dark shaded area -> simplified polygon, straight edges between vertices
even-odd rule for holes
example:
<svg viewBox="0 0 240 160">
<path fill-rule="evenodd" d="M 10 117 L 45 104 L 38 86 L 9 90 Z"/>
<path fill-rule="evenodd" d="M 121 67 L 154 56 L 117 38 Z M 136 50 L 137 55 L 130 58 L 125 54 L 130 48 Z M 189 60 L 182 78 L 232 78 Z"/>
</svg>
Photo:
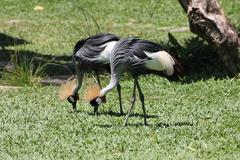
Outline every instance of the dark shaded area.
<svg viewBox="0 0 240 160">
<path fill-rule="evenodd" d="M 31 63 L 34 63 L 34 67 L 35 65 L 36 67 L 42 64 L 42 65 L 46 64 L 46 66 L 44 68 L 45 75 L 53 76 L 54 75 L 60 75 L 73 74 L 74 68 L 73 64 L 72 63 L 72 56 L 60 56 L 46 55 L 42 55 L 42 54 L 30 51 L 22 50 L 16 52 L 13 50 L 7 50 L 3 49 L 5 50 L 0 50 L 0 61 L 14 61 L 11 59 L 17 59 L 19 64 L 20 63 L 24 61 Z M 13 62 L 13 63 L 17 63 L 17 62 Z"/>
<path fill-rule="evenodd" d="M 185 39 L 183 46 L 175 39 L 173 35 L 169 33 L 169 40 L 166 42 L 160 42 L 160 45 L 167 51 L 173 54 L 177 58 L 178 58 L 183 65 L 186 75 L 182 83 L 191 83 L 200 80 L 206 80 L 210 78 L 220 79 L 225 78 L 228 76 L 224 68 L 223 64 L 220 60 L 215 50 L 208 44 L 198 37 L 194 37 L 189 39 Z M 9 36 L 0 32 L 0 43 L 1 47 L 0 54 L 0 61 L 8 61 L 12 60 L 12 57 L 17 57 L 18 61 L 26 60 L 29 61 L 33 61 L 36 66 L 46 63 L 45 70 L 44 74 L 50 76 L 59 75 L 74 74 L 74 67 L 72 63 L 72 57 L 70 52 L 67 56 L 63 56 L 43 55 L 43 54 L 30 51 L 23 50 L 17 51 L 6 49 L 4 48 L 8 46 L 28 44 L 29 43 L 25 40 Z M 115 113 L 108 113 L 111 114 Z"/>
<path fill-rule="evenodd" d="M 195 37 L 187 39 L 184 40 L 184 42 L 183 46 L 177 41 L 173 35 L 169 33 L 168 35 L 169 37 L 169 41 L 167 42 L 160 42 L 164 49 L 169 52 L 173 55 L 178 59 L 179 59 L 182 64 L 184 68 L 185 74 L 186 76 L 183 82 L 184 83 L 189 83 L 194 82 L 200 80 L 206 80 L 210 78 L 219 79 L 225 78 L 229 76 L 224 68 L 224 65 L 220 60 L 215 49 L 200 38 L 199 37 Z"/>
<path fill-rule="evenodd" d="M 234 27 L 236 28 L 239 38 L 240 36 L 240 25 L 238 26 L 234 25 Z"/>
<path fill-rule="evenodd" d="M 18 51 L 7 49 L 5 47 L 17 45 L 22 45 L 27 44 L 29 43 L 25 40 L 9 36 L 5 34 L 1 33 L 0 34 L 0 47 L 1 45 L 0 52 L 0 62 L 7 62 L 11 61 L 14 65 L 18 65 L 20 63 L 24 62 L 29 63 L 33 63 L 36 67 L 40 65 L 44 65 L 44 75 L 50 75 L 48 76 L 59 75 L 64 75 L 73 74 L 74 70 L 74 67 L 72 63 L 72 57 L 70 52 L 68 56 L 64 56 L 44 55 L 40 53 L 39 53 L 26 50 L 18 50 Z"/>
<path fill-rule="evenodd" d="M 123 115 L 122 116 L 120 112 L 116 112 L 110 110 L 110 111 L 105 112 L 107 111 L 99 112 L 97 116 L 100 116 L 105 115 L 103 116 L 107 115 L 116 117 L 120 117 L 125 116 L 125 114 Z M 93 116 L 94 116 L 96 115 L 92 112 L 88 112 L 88 115 Z"/>
<path fill-rule="evenodd" d="M 126 114 L 122 115 L 119 113 L 121 112 L 107 111 L 108 112 L 104 111 L 102 112 L 100 112 L 98 116 L 103 116 L 101 115 L 107 116 L 105 115 L 119 117 L 124 117 L 125 115 Z M 142 114 L 137 113 L 133 113 L 128 117 L 139 117 L 143 118 L 145 116 Z M 159 116 L 157 115 L 146 115 L 147 118 L 159 118 Z M 88 115 L 95 116 L 93 112 L 89 112 Z"/>
<path fill-rule="evenodd" d="M 173 127 L 180 126 L 178 127 L 185 126 L 193 126 L 193 123 L 187 122 L 177 122 L 172 124 L 170 123 L 164 123 L 160 122 L 160 123 L 153 124 L 149 124 L 146 126 L 151 127 L 164 128 Z M 100 116 L 104 115 L 105 117 L 106 115 L 110 116 L 123 117 L 123 121 L 125 117 L 125 113 L 124 115 L 122 115 L 118 112 L 110 111 L 106 111 L 108 112 L 101 112 L 97 115 L 97 117 Z M 132 123 L 134 124 L 128 123 L 128 125 L 126 126 L 135 127 L 144 126 L 144 123 Z M 96 125 L 103 128 L 109 128 L 117 126 L 113 124 L 113 125 L 108 124 L 105 124 L 101 125 Z M 139 117 L 143 118 L 145 116 L 142 114 L 137 113 L 133 113 L 128 117 Z M 159 116 L 157 115 L 146 115 L 147 118 L 159 118 Z M 92 116 L 96 116 L 93 112 L 88 112 L 88 115 Z"/>
<path fill-rule="evenodd" d="M 24 44 L 28 44 L 28 42 L 22 39 L 17 38 L 9 36 L 3 33 L 0 33 L 0 46 L 3 50 L 5 48 L 3 47 L 12 46 Z"/>
<path fill-rule="evenodd" d="M 142 123 L 128 123 L 127 127 L 125 128 L 129 127 L 144 127 L 159 128 L 165 128 L 176 127 L 189 126 L 193 126 L 194 124 L 190 122 L 183 122 L 169 123 L 165 123 L 162 122 L 154 124 L 149 124 L 146 126 Z M 116 125 L 106 124 L 99 124 L 101 125 L 97 124 L 99 125 L 95 125 L 102 128 L 109 128 L 116 127 Z M 124 128 L 126 127 L 122 127 Z"/>
</svg>

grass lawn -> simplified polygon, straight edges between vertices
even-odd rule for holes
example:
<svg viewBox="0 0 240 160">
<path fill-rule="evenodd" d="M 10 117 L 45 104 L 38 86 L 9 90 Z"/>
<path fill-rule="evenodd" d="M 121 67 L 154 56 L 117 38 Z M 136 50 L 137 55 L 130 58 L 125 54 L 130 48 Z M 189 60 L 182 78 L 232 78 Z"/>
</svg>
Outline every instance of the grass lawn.
<svg viewBox="0 0 240 160">
<path fill-rule="evenodd" d="M 83 91 L 89 81 L 94 81 L 90 75 L 84 81 L 83 87 L 80 92 L 80 101 L 77 113 L 70 113 L 70 107 L 68 103 L 58 101 L 57 97 L 58 87 L 24 86 L 18 89 L 0 89 L 0 159 L 232 159 L 239 159 L 240 155 L 240 79 L 218 78 L 211 76 L 202 76 L 198 72 L 193 75 L 187 75 L 187 80 L 181 83 L 171 83 L 164 79 L 154 76 L 144 76 L 139 80 L 145 95 L 149 126 L 144 127 L 141 107 L 138 98 L 132 115 L 129 120 L 129 127 L 122 128 L 124 117 L 118 115 L 119 109 L 116 89 L 107 95 L 107 103 L 100 107 L 101 115 L 96 117 L 92 115 L 93 109 L 83 101 Z M 0 33 L 25 40 L 27 44 L 5 46 L 0 49 L 0 54 L 6 54 L 14 52 L 38 55 L 70 56 L 74 45 L 76 41 L 88 35 L 98 32 L 111 32 L 123 37 L 132 35 L 160 42 L 164 42 L 168 40 L 167 34 L 169 30 L 188 26 L 187 18 L 177 1 L 150 0 L 135 1 L 129 0 L 123 1 L 97 0 L 91 1 L 85 0 L 77 1 L 57 0 L 27 1 L 1 0 L 2 9 L 0 13 Z M 228 16 L 236 26 L 240 27 L 240 2 L 236 0 L 220 0 L 221 5 Z M 124 112 L 128 109 L 134 81 L 127 79 L 121 81 L 123 97 Z M 186 41 L 196 36 L 187 31 L 182 32 L 171 32 L 183 47 L 186 47 Z M 102 76 L 104 87 L 109 81 L 109 76 Z M 36 11 L 32 8 L 38 5 L 45 7 L 42 11 Z"/>
</svg>

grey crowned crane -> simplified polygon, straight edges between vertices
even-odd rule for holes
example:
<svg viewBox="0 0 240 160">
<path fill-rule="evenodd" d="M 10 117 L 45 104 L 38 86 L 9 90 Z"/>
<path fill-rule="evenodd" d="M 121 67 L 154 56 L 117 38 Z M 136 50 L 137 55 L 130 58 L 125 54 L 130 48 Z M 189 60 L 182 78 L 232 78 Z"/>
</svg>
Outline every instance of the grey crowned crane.
<svg viewBox="0 0 240 160">
<path fill-rule="evenodd" d="M 179 80 L 183 75 L 183 67 L 175 58 L 165 51 L 157 44 L 153 42 L 136 38 L 125 38 L 127 39 L 122 39 L 115 45 L 110 57 L 111 76 L 110 83 L 104 88 L 100 91 L 98 96 L 91 100 L 90 104 L 93 106 L 99 106 L 102 102 L 102 98 L 118 84 L 123 73 L 126 72 L 130 72 L 134 80 L 133 94 L 132 99 L 131 105 L 127 114 L 124 125 L 126 127 L 129 115 L 132 110 L 135 103 L 136 95 L 136 88 L 138 89 L 140 100 L 142 104 L 142 108 L 144 116 L 144 125 L 147 125 L 145 105 L 144 102 L 144 95 L 141 89 L 138 81 L 138 77 L 143 74 L 156 74 L 160 76 L 165 77 L 169 80 Z"/>
<path fill-rule="evenodd" d="M 60 92 L 65 96 L 61 96 L 67 98 L 68 102 L 72 104 L 73 110 L 76 111 L 76 104 L 79 99 L 78 91 L 80 90 L 82 83 L 84 75 L 84 73 L 91 71 L 95 71 L 97 77 L 97 81 L 100 87 L 101 87 L 101 85 L 99 77 L 99 70 L 106 69 L 106 70 L 110 70 L 109 61 L 110 57 L 110 53 L 111 53 L 113 48 L 119 39 L 118 37 L 112 34 L 108 33 L 102 33 L 95 35 L 78 41 L 75 46 L 74 49 L 73 57 L 75 65 L 77 77 L 77 81 L 75 85 L 73 84 L 64 89 Z M 119 84 L 117 84 L 117 88 L 119 96 L 120 106 L 120 113 L 123 114 L 123 112 L 121 100 L 121 88 Z M 69 93 L 65 93 L 67 89 Z M 63 99 L 65 98 L 60 98 Z"/>
</svg>

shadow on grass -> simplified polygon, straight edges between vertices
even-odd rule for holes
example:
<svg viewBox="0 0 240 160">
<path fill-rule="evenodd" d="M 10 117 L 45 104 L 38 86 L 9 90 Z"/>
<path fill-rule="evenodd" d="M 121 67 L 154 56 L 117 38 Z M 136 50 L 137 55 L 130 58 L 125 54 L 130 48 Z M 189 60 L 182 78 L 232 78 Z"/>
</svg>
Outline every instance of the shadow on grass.
<svg viewBox="0 0 240 160">
<path fill-rule="evenodd" d="M 102 112 L 98 113 L 97 117 L 98 116 L 106 116 L 109 115 L 107 116 L 121 117 L 126 115 L 122 115 L 120 112 L 108 111 L 106 112 Z M 94 116 L 96 115 L 92 112 L 88 112 L 88 115 L 93 116 Z"/>
<path fill-rule="evenodd" d="M 215 49 L 205 42 L 205 41 L 198 37 L 194 37 L 187 39 L 185 39 L 182 45 L 177 41 L 173 35 L 169 33 L 168 35 L 169 39 L 167 42 L 160 42 L 160 46 L 161 44 L 165 50 L 173 54 L 182 64 L 183 65 L 186 76 L 182 83 L 190 83 L 195 82 L 201 80 L 206 80 L 211 78 L 216 79 L 221 79 L 225 78 L 229 76 L 225 70 L 223 64 L 220 60 Z"/>
<path fill-rule="evenodd" d="M 26 44 L 30 43 L 22 39 L 14 37 L 12 37 L 3 33 L 0 33 L 0 46 L 4 51 L 5 47 L 10 46 L 12 46 L 24 44 Z"/>
<path fill-rule="evenodd" d="M 159 122 L 161 123 L 149 124 L 148 123 L 147 127 L 151 127 L 164 128 L 173 127 L 180 126 L 178 127 L 185 126 L 193 126 L 193 123 L 187 122 L 183 122 L 169 123 L 165 123 Z M 106 111 L 108 112 L 103 112 L 98 114 L 97 116 L 103 116 L 101 115 L 105 116 L 107 115 L 111 116 L 120 117 L 125 117 L 125 113 L 124 115 L 122 115 L 118 112 L 110 111 Z M 128 126 L 131 127 L 135 127 L 144 126 L 144 124 L 142 123 L 128 123 L 127 127 Z M 103 124 L 104 125 L 100 124 L 101 125 L 96 125 L 102 128 L 111 128 L 116 126 L 117 125 Z M 143 118 L 144 116 L 143 114 L 133 113 L 132 115 L 131 113 L 129 117 L 138 117 Z M 147 115 L 145 116 L 149 119 L 150 118 L 159 118 L 159 116 L 157 115 Z M 92 116 L 96 116 L 93 112 L 88 112 L 88 115 Z"/>
<path fill-rule="evenodd" d="M 198 37 L 194 37 L 187 39 L 185 39 L 182 45 L 174 38 L 174 36 L 169 33 L 169 40 L 165 42 L 158 43 L 163 47 L 163 49 L 173 54 L 180 60 L 183 65 L 186 75 L 182 83 L 190 83 L 195 82 L 201 80 L 206 80 L 211 78 L 218 79 L 222 79 L 228 76 L 224 69 L 223 65 L 219 59 L 217 54 L 215 50 L 209 45 Z M 8 46 L 28 44 L 29 43 L 25 40 L 9 36 L 0 32 L 0 44 L 1 48 L 0 53 L 0 61 L 10 61 L 12 56 L 16 56 L 20 59 L 22 58 L 26 58 L 30 60 L 34 58 L 36 64 L 43 63 L 47 63 L 44 74 L 49 76 L 53 75 L 74 74 L 75 70 L 72 64 L 72 57 L 70 53 L 69 56 L 63 56 L 43 55 L 43 54 L 30 51 L 20 50 L 21 51 L 8 50 L 4 48 Z"/>
<path fill-rule="evenodd" d="M 5 34 L 1 33 L 0 34 L 0 62 L 9 62 L 14 60 L 12 59 L 17 59 L 17 62 L 14 61 L 13 63 L 22 62 L 20 61 L 25 61 L 28 63 L 34 63 L 34 66 L 38 66 L 40 64 L 46 64 L 44 70 L 44 75 L 50 75 L 48 76 L 55 75 L 60 75 L 73 74 L 74 70 L 74 67 L 72 63 L 72 57 L 70 53 L 69 56 L 60 56 L 46 55 L 39 53 L 26 50 L 15 50 L 7 49 L 5 48 L 9 46 L 22 45 L 30 44 L 26 40 L 9 36 Z"/>
<path fill-rule="evenodd" d="M 99 116 L 103 116 L 101 115 L 105 116 L 107 115 L 110 116 L 119 117 L 123 117 L 127 114 L 122 115 L 120 112 L 108 111 L 107 112 L 103 112 L 99 113 L 98 117 Z M 133 113 L 132 115 L 131 113 L 129 117 L 139 117 L 143 118 L 144 117 L 143 114 Z M 146 115 L 147 118 L 159 118 L 159 116 L 157 115 Z M 95 116 L 93 112 L 92 113 L 90 112 L 89 111 L 88 115 Z"/>
<path fill-rule="evenodd" d="M 172 123 L 167 123 L 159 122 L 161 123 L 151 124 L 146 125 L 149 127 L 165 128 L 174 127 L 189 126 L 193 126 L 193 123 L 187 122 L 178 122 L 171 124 Z M 134 124 L 128 123 L 130 124 L 126 125 L 132 127 L 145 126 L 143 123 L 132 123 Z"/>
<path fill-rule="evenodd" d="M 161 123 L 149 124 L 146 126 L 142 123 L 128 123 L 126 127 L 122 127 L 124 128 L 131 127 L 144 127 L 159 128 L 165 128 L 176 127 L 189 126 L 193 126 L 193 123 L 187 122 L 181 122 L 171 123 L 173 124 L 169 123 L 167 123 L 159 122 Z M 116 125 L 105 124 L 101 125 L 102 124 L 98 125 L 95 125 L 101 128 L 109 128 L 116 127 Z"/>
<path fill-rule="evenodd" d="M 74 67 L 72 63 L 72 56 L 60 56 L 46 55 L 42 55 L 42 54 L 30 51 L 22 50 L 15 52 L 17 51 L 12 50 L 8 50 L 4 49 L 5 50 L 0 50 L 0 61 L 3 61 L 12 62 L 12 58 L 14 57 L 14 58 L 18 59 L 18 62 L 25 61 L 30 63 L 32 61 L 35 65 L 33 66 L 37 66 L 40 64 L 46 64 L 45 68 L 44 69 L 44 75 L 50 75 L 48 76 L 58 75 L 62 75 L 73 74 L 74 70 Z"/>
</svg>

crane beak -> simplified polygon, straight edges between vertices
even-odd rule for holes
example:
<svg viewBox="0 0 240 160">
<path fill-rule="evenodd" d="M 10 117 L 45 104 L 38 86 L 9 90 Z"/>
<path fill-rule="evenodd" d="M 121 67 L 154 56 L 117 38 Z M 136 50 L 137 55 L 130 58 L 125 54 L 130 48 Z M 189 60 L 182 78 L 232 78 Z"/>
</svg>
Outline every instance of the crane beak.
<svg viewBox="0 0 240 160">
<path fill-rule="evenodd" d="M 73 112 L 74 112 L 78 111 L 76 109 L 76 102 L 75 102 L 73 103 L 72 104 Z"/>
<path fill-rule="evenodd" d="M 74 112 L 78 111 L 76 109 L 77 100 L 79 99 L 78 96 L 79 95 L 75 96 L 71 96 L 67 98 L 69 99 L 67 99 L 69 103 L 73 104 L 72 105 L 73 111 Z"/>
<path fill-rule="evenodd" d="M 98 109 L 99 105 L 103 102 L 105 102 L 105 97 L 103 100 L 101 97 L 98 97 L 94 98 L 94 99 L 90 101 L 90 105 L 94 108 L 94 115 L 98 115 Z"/>
<path fill-rule="evenodd" d="M 97 116 L 98 114 L 98 106 L 94 106 L 94 115 Z"/>
</svg>

